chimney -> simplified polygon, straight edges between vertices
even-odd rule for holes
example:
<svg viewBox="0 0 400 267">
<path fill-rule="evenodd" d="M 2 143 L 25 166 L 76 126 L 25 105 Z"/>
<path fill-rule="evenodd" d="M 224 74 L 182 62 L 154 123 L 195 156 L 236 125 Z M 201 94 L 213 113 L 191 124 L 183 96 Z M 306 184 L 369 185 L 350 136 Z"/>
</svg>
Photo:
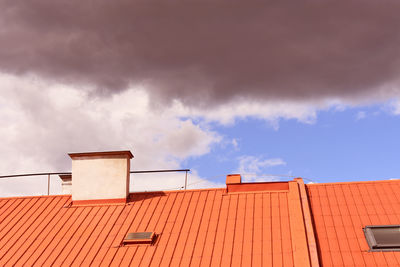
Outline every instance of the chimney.
<svg viewBox="0 0 400 267">
<path fill-rule="evenodd" d="M 70 174 L 66 174 L 62 175 L 59 175 L 59 176 L 62 181 L 62 193 L 67 195 L 71 195 L 72 189 L 72 175 Z"/>
<path fill-rule="evenodd" d="M 239 174 L 229 174 L 228 176 L 227 174 L 226 181 L 226 185 L 233 184 L 240 184 L 241 182 L 241 175 Z"/>
<path fill-rule="evenodd" d="M 109 151 L 107 152 L 96 152 L 74 153 L 68 153 L 72 160 L 72 201 L 74 205 L 78 205 L 102 203 L 117 203 L 126 202 L 129 193 L 130 159 L 134 157 L 130 151 Z"/>
</svg>

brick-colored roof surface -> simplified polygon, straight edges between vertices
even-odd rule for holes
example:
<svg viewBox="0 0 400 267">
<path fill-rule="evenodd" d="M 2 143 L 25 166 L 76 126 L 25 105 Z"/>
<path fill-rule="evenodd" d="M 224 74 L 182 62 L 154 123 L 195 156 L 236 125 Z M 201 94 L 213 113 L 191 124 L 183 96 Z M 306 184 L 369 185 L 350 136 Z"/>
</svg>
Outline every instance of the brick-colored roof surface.
<svg viewBox="0 0 400 267">
<path fill-rule="evenodd" d="M 369 248 L 362 228 L 367 225 L 377 225 L 400 224 L 400 181 L 375 181 L 373 182 L 363 182 L 320 184 L 315 184 L 307 185 L 308 192 L 315 225 L 316 237 L 319 248 L 320 261 L 323 266 L 400 266 L 400 252 L 368 252 Z"/>
<path fill-rule="evenodd" d="M 299 190 L 296 182 L 290 182 L 289 190 L 231 193 L 227 194 L 225 189 L 217 189 L 140 193 L 132 194 L 129 202 L 125 204 L 82 206 L 69 206 L 71 201 L 69 196 L 54 196 L 11 198 L 0 199 L 0 266 L 46 266 L 50 265 L 59 266 L 100 266 L 215 266 L 294 266 L 308 266 L 310 262 Z M 140 232 L 153 230 L 158 236 L 153 245 L 122 245 L 123 239 L 128 232 Z M 327 190 L 311 188 L 314 208 L 316 202 L 323 201 L 322 196 Z M 327 221 L 323 212 L 322 220 Z"/>
</svg>

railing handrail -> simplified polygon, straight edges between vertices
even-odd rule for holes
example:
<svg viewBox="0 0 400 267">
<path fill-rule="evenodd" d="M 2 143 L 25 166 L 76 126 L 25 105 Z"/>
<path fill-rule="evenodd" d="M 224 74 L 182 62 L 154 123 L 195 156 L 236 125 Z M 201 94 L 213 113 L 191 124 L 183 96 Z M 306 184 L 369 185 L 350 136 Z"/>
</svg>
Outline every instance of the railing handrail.
<svg viewBox="0 0 400 267">
<path fill-rule="evenodd" d="M 16 177 L 31 176 L 35 176 L 52 175 L 67 175 L 72 173 L 70 172 L 52 172 L 50 173 L 36 173 L 22 174 L 10 175 L 6 175 L 0 176 L 0 178 L 7 178 Z"/>
<path fill-rule="evenodd" d="M 134 171 L 130 171 L 130 173 L 149 173 L 166 172 L 189 172 L 192 170 L 188 169 L 166 169 L 162 170 L 146 170 Z"/>
<path fill-rule="evenodd" d="M 72 174 L 72 172 L 43 172 L 39 173 L 34 173 L 22 174 L 8 175 L 4 175 L 0 176 L 0 178 L 10 178 L 15 177 L 34 176 L 54 175 L 65 175 Z M 192 170 L 188 169 L 164 169 L 162 170 L 146 170 L 130 171 L 130 173 L 152 173 L 171 172 L 189 172 Z"/>
<path fill-rule="evenodd" d="M 3 178 L 23 177 L 32 176 L 47 176 L 47 193 L 49 196 L 50 192 L 50 176 L 53 175 L 65 175 L 72 174 L 72 172 L 42 172 L 40 173 L 32 173 L 24 174 L 4 175 L 0 176 L 0 179 Z M 185 172 L 185 183 L 184 187 L 186 191 L 187 187 L 187 173 L 190 172 L 190 169 L 166 169 L 162 170 L 148 170 L 130 171 L 130 173 L 153 173 L 174 172 Z"/>
</svg>

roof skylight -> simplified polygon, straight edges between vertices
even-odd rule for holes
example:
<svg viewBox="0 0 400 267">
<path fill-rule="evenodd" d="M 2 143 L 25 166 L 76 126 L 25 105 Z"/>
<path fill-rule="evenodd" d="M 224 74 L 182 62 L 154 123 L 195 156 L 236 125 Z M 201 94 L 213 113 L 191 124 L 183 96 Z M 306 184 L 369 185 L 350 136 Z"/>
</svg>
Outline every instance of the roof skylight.
<svg viewBox="0 0 400 267">
<path fill-rule="evenodd" d="M 380 225 L 376 226 L 365 226 L 364 230 L 367 241 L 372 251 L 377 250 L 400 250 L 400 225 Z"/>
<path fill-rule="evenodd" d="M 131 232 L 133 233 L 128 233 L 124 239 L 123 243 L 126 244 L 151 244 L 153 241 L 155 237 L 155 233 L 153 232 Z"/>
</svg>

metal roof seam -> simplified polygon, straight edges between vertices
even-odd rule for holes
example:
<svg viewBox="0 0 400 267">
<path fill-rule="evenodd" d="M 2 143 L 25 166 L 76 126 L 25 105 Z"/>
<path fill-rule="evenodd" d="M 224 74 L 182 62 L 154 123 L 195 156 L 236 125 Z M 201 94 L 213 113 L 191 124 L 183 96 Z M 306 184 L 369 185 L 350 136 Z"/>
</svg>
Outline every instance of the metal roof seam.
<svg viewBox="0 0 400 267">
<path fill-rule="evenodd" d="M 348 211 L 348 206 L 346 198 L 344 196 L 345 194 L 341 186 L 340 187 L 336 186 L 334 187 L 335 195 L 339 194 L 337 192 L 338 188 L 340 188 L 340 195 L 342 195 L 345 203 L 346 205 L 340 209 L 341 215 L 343 216 L 344 209 Z M 356 258 L 355 259 L 353 254 L 352 252 L 352 257 L 354 262 L 358 265 Z M 366 263 L 363 257 L 361 257 L 363 263 L 362 264 L 366 265 Z M 361 248 L 358 242 L 356 242 L 357 245 L 360 250 L 361 250 Z M 350 221 L 355 228 L 353 220 Z M 349 214 L 351 213 L 349 212 L 348 212 Z M 349 244 L 350 246 L 352 245 L 350 244 Z"/>
<path fill-rule="evenodd" d="M 26 228 L 26 226 L 24 227 L 18 227 L 14 232 L 13 230 L 17 224 L 21 221 L 22 222 L 27 222 L 31 220 L 33 218 L 31 217 L 34 213 L 34 210 L 31 208 L 23 215 L 28 214 L 28 216 L 24 216 L 21 218 L 11 227 L 9 229 L 5 234 L 2 234 L 2 237 L 0 241 L 4 241 L 1 243 L 5 243 L 2 245 L 0 245 L 0 250 L 7 251 L 4 255 L 0 256 L 0 262 L 2 262 L 4 257 L 5 256 L 10 252 L 10 248 L 16 243 L 11 241 L 16 238 L 18 239 L 18 235 L 19 236 L 23 235 L 22 229 Z M 43 205 L 45 201 L 43 199 L 39 205 L 38 210 Z M 28 230 L 30 225 L 27 225 Z"/>
<path fill-rule="evenodd" d="M 238 212 L 243 210 L 238 208 L 239 206 L 239 202 L 241 197 L 244 198 L 248 196 L 246 195 L 242 195 L 244 196 L 238 196 L 236 206 L 234 209 L 235 216 L 233 228 L 233 231 L 231 251 L 230 254 L 222 254 L 227 258 L 228 258 L 230 265 L 232 262 L 233 253 L 235 246 L 239 243 L 235 241 L 237 237 L 237 232 L 241 233 L 239 228 L 239 232 L 237 226 L 238 220 Z M 244 201 L 244 211 L 246 208 L 246 201 Z M 225 245 L 226 244 L 231 244 L 228 242 L 224 242 L 224 247 Z M 244 219 L 244 215 L 242 218 L 239 218 L 240 219 Z M 228 221 L 229 219 L 231 217 L 228 217 Z"/>
<path fill-rule="evenodd" d="M 7 204 L 8 201 L 9 203 L 10 199 L 0 199 L 0 211 L 3 207 L 4 206 Z"/>
<path fill-rule="evenodd" d="M 104 206 L 106 207 L 102 207 L 94 217 L 95 219 L 97 216 L 97 214 L 101 213 L 100 218 L 99 218 L 95 221 L 91 221 L 90 224 L 90 228 L 88 224 L 88 228 L 92 230 L 90 231 L 85 238 L 83 234 L 77 243 L 81 242 L 82 244 L 78 246 L 76 244 L 73 249 L 79 251 L 74 252 L 75 256 L 71 256 L 72 250 L 66 259 L 65 259 L 63 263 L 64 265 L 67 259 L 69 263 L 67 264 L 71 265 L 73 264 L 85 245 L 91 237 L 97 228 L 98 225 L 102 219 L 108 211 L 110 207 L 111 206 Z M 73 258 L 68 260 L 69 259 L 67 258 L 72 258 L 71 257 Z"/>
<path fill-rule="evenodd" d="M 81 215 L 84 214 L 84 208 L 77 212 L 79 213 L 74 213 L 70 216 L 73 217 L 76 215 L 77 218 L 69 223 L 69 222 L 61 228 L 57 235 L 53 237 L 53 238 L 48 244 L 45 251 L 43 251 L 47 253 L 44 253 L 36 260 L 35 265 L 43 265 L 48 261 L 55 250 L 58 249 L 62 242 L 64 242 L 65 244 L 66 239 L 63 239 L 64 237 L 73 226 L 75 222 L 77 222 L 80 218 L 81 220 Z M 59 237 L 59 242 L 58 242 L 54 245 L 51 247 L 50 244 L 52 244 L 53 240 L 56 239 L 56 241 Z M 47 248 L 51 248 L 50 250 L 47 250 Z M 58 253 L 55 254 L 58 255 Z"/>
<path fill-rule="evenodd" d="M 137 215 L 133 221 L 128 229 L 127 233 L 134 232 L 145 231 L 146 227 L 140 227 L 146 215 L 150 214 L 150 216 L 147 224 L 149 223 L 154 212 L 150 212 L 149 210 L 153 205 L 157 206 L 160 200 L 161 196 L 153 195 L 151 195 L 150 201 L 149 205 L 145 205 L 146 208 L 143 214 Z M 138 250 L 138 247 L 133 247 L 135 248 L 128 250 L 127 248 L 126 250 L 121 260 L 120 266 L 130 266 L 131 260 L 135 257 Z M 136 219 L 137 217 L 141 217 L 140 218 L 139 222 L 136 223 Z M 147 231 L 149 231 L 154 232 L 154 228 Z M 154 205 L 154 199 L 156 199 L 156 203 Z M 124 261 L 129 261 L 125 264 L 124 265 Z M 140 230 L 140 229 L 144 229 L 145 230 Z"/>
<path fill-rule="evenodd" d="M 383 192 L 384 191 L 386 192 L 383 194 L 379 194 L 381 193 L 377 192 L 379 197 L 384 197 L 388 200 L 386 202 L 390 203 L 390 204 L 392 207 L 391 211 L 392 210 L 398 210 L 398 206 L 396 209 L 392 200 L 391 202 L 387 196 L 393 196 L 397 201 L 397 203 L 400 203 L 399 197 L 398 197 L 396 192 L 393 190 L 393 186 L 388 187 L 381 185 L 383 184 L 379 184 L 374 188 L 382 188 Z M 393 252 L 391 252 L 391 253 L 395 260 L 398 265 L 400 265 L 400 256 L 397 256 L 397 254 Z M 400 221 L 400 214 L 396 214 L 397 220 L 398 221 Z M 380 200 L 381 204 L 385 209 L 386 206 L 382 203 L 384 203 L 381 198 Z M 387 192 L 386 188 L 392 192 L 390 193 Z"/>
<path fill-rule="evenodd" d="M 279 206 L 278 212 L 279 216 L 279 221 L 280 229 L 279 234 L 281 242 L 279 243 L 280 245 L 280 251 L 284 251 L 283 246 L 283 238 L 282 234 L 283 234 L 282 228 L 283 230 L 282 221 L 282 206 L 280 194 L 277 194 Z M 281 263 L 284 264 L 284 256 L 282 252 L 280 256 L 281 259 Z M 286 199 L 285 203 L 287 207 L 288 205 L 288 200 Z M 290 227 L 290 223 L 289 226 L 289 230 L 291 230 Z"/>
<path fill-rule="evenodd" d="M 20 212 L 24 207 L 30 203 L 34 203 L 38 200 L 37 199 L 33 200 L 34 199 L 28 200 L 22 200 L 19 204 L 18 202 L 17 207 L 13 208 L 11 208 L 12 206 L 9 207 L 8 210 L 11 209 L 11 211 L 4 214 L 5 218 L 4 221 L 1 222 L 2 225 L 3 223 L 3 227 L 0 228 L 0 243 L 4 236 L 4 232 L 3 234 L 4 229 L 10 228 L 11 225 L 10 224 L 14 219 L 15 217 L 19 218 L 16 216 L 21 216 L 26 213 L 29 209 L 30 208 L 26 209 L 25 213 L 21 214 Z M 15 220 L 18 221 L 18 220 L 19 219 Z"/>
<path fill-rule="evenodd" d="M 39 227 L 47 218 L 48 220 L 48 215 L 52 213 L 53 211 L 54 215 L 50 218 L 52 219 L 60 210 L 61 209 L 54 209 L 55 206 L 60 203 L 65 203 L 65 198 L 63 202 L 61 197 L 56 201 L 51 201 L 54 202 L 54 206 L 49 205 L 49 207 L 47 210 L 47 212 L 39 222 L 37 222 L 36 221 L 29 226 L 28 229 L 33 228 L 27 233 L 27 231 L 24 231 L 24 234 L 28 234 L 28 238 L 18 247 L 13 255 L 9 256 L 9 260 L 0 263 L 5 265 L 9 264 L 10 260 L 14 257 L 12 265 L 21 258 L 23 254 L 19 253 L 22 255 L 18 257 L 14 255 L 20 251 L 21 251 L 21 247 L 28 246 L 34 242 L 34 240 L 30 241 L 30 244 L 28 240 L 33 238 L 31 237 L 35 236 L 33 234 L 37 229 L 41 229 Z M 14 242 L 13 246 L 8 249 L 10 252 L 14 246 L 18 243 Z M 37 225 L 38 223 L 37 227 L 34 227 L 36 222 Z"/>
<path fill-rule="evenodd" d="M 208 200 L 208 196 L 210 193 L 210 191 L 207 191 L 206 194 L 207 194 L 206 196 L 201 210 L 201 214 L 199 219 L 200 223 L 203 217 L 206 204 L 205 205 L 207 198 Z M 198 225 L 197 230 L 194 239 L 193 245 L 194 247 L 194 243 L 195 245 L 199 232 L 200 224 L 199 222 L 199 227 Z M 182 253 L 182 256 L 185 255 L 185 252 L 188 251 L 188 246 L 185 245 L 184 249 Z M 184 257 L 181 257 L 181 259 L 179 263 L 179 266 L 183 265 L 182 264 L 182 258 Z M 193 257 L 193 254 L 192 255 L 190 258 L 189 265 Z M 193 226 L 193 221 L 195 221 L 194 219 L 191 224 L 190 230 Z M 187 244 L 188 240 L 191 236 L 188 235 L 188 237 L 186 241 Z M 201 203 L 199 199 L 199 203 L 197 204 Z M 194 213 L 197 214 L 199 213 Z M 190 247 L 189 249 L 191 249 Z M 193 249 L 192 252 L 193 253 Z"/>
<path fill-rule="evenodd" d="M 159 217 L 155 225 L 155 231 L 158 232 L 158 236 L 159 238 L 164 231 L 166 224 L 171 213 L 173 207 L 177 198 L 178 193 L 170 193 L 172 194 L 168 194 L 165 204 L 161 210 L 160 216 Z M 157 243 L 160 241 L 157 239 L 155 245 L 154 243 L 154 247 L 146 247 L 146 252 L 150 250 L 150 252 L 153 251 L 152 257 L 148 257 L 148 264 L 145 264 L 147 263 L 142 261 L 146 259 L 147 258 L 143 257 L 140 262 L 140 265 L 145 266 L 149 266 L 157 250 Z M 170 199 L 173 195 L 172 200 L 170 200 Z"/>
<path fill-rule="evenodd" d="M 361 199 L 363 203 L 364 207 L 367 207 L 366 201 L 369 201 L 369 199 L 365 199 L 365 197 L 362 193 L 367 191 L 369 189 L 367 189 L 365 184 L 361 185 L 357 185 L 359 192 L 360 190 Z M 376 262 L 382 263 L 384 261 L 388 266 L 388 262 L 386 261 L 385 254 L 381 252 L 382 253 L 373 253 L 373 254 L 375 258 Z M 376 217 L 377 218 L 377 222 L 379 222 L 379 224 L 383 224 L 382 216 L 375 216 L 375 215 L 368 212 L 369 210 L 370 209 L 366 209 L 367 215 L 371 223 L 371 225 L 375 218 Z M 376 199 L 375 198 L 373 202 L 371 203 L 376 203 Z M 374 207 L 374 205 L 373 205 L 369 205 L 367 206 Z"/>
<path fill-rule="evenodd" d="M 355 265 L 359 266 L 364 265 L 373 266 L 377 265 L 390 266 L 398 265 L 400 261 L 400 253 L 392 252 L 368 252 L 369 248 L 366 242 L 362 227 L 371 224 L 393 224 L 399 220 L 400 216 L 400 200 L 396 189 L 400 189 L 399 182 L 391 182 L 380 181 L 371 183 L 360 183 L 356 182 L 350 183 L 323 185 L 313 185 L 307 188 L 309 192 L 310 205 L 315 216 L 313 218 L 317 229 L 316 236 L 320 252 L 321 263 L 329 264 L 331 256 L 335 265 Z M 332 243 L 332 248 L 328 242 L 328 236 L 330 243 L 341 238 L 339 246 Z"/>
<path fill-rule="evenodd" d="M 50 265 L 60 266 L 63 261 L 69 254 L 70 250 L 65 248 L 73 247 L 76 242 L 74 237 L 81 227 L 85 222 L 88 216 L 92 218 L 92 212 L 97 213 L 96 208 L 86 208 L 90 210 L 84 210 L 71 227 L 66 232 L 62 240 L 58 244 L 55 250 L 52 254 L 50 254 L 45 263 L 45 265 L 49 264 Z"/>
<path fill-rule="evenodd" d="M 17 225 L 20 220 L 24 221 L 27 219 L 23 217 L 27 214 L 31 214 L 29 213 L 32 212 L 32 208 L 34 205 L 38 200 L 38 199 L 33 200 L 35 201 L 26 201 L 29 202 L 22 206 L 27 208 L 23 210 L 25 211 L 21 211 L 21 209 L 15 210 L 15 214 L 12 218 L 12 219 L 8 221 L 0 232 L 0 242 L 4 242 L 3 240 L 6 240 L 4 244 L 3 246 L 5 245 L 9 237 L 13 232 L 12 229 Z"/>
<path fill-rule="evenodd" d="M 230 265 L 234 262 L 241 262 L 242 258 L 243 240 L 244 236 L 245 218 L 247 199 L 248 194 L 246 195 L 239 195 L 237 201 L 236 206 L 234 209 L 235 216 L 234 223 L 232 229 L 233 233 L 231 246 L 230 250 L 231 252 L 227 254 L 223 254 L 228 261 Z M 236 253 L 235 250 L 240 250 L 240 252 Z M 229 241 L 225 242 L 229 245 Z"/>
<path fill-rule="evenodd" d="M 153 227 L 151 227 L 152 217 L 153 219 L 154 214 L 156 214 L 157 209 L 163 210 L 168 200 L 170 195 L 160 195 L 162 196 L 158 196 L 159 200 L 156 207 L 152 213 L 151 217 L 148 222 L 145 228 L 143 229 L 147 229 L 150 231 L 154 231 L 156 236 L 155 238 L 157 238 L 157 237 L 160 233 L 157 232 L 157 225 L 159 221 L 161 216 L 157 217 Z M 133 265 L 132 261 L 134 260 L 134 257 L 132 257 L 129 263 L 129 266 L 140 266 L 142 262 L 144 256 L 148 250 L 149 246 L 145 246 L 137 249 L 144 252 L 140 255 L 140 259 L 137 258 L 139 257 L 135 257 L 136 261 L 139 261 Z M 137 252 L 135 252 L 136 256 Z M 162 203 L 162 205 L 159 204 Z"/>
<path fill-rule="evenodd" d="M 85 235 L 88 235 L 89 238 L 92 233 L 94 229 L 94 227 L 92 227 L 92 224 L 95 223 L 95 219 L 98 214 L 104 214 L 106 207 L 94 207 L 92 211 L 95 214 L 89 213 L 88 215 L 82 222 L 80 226 L 77 228 L 76 233 L 78 233 L 73 235 L 78 237 L 72 242 L 74 243 L 68 243 L 69 246 L 65 246 L 63 250 L 64 255 L 63 259 L 58 260 L 60 263 L 60 265 L 71 265 L 71 257 L 72 257 L 76 258 L 72 255 L 79 253 L 74 251 L 83 246 L 78 244 L 84 240 L 86 243 L 87 237 L 86 239 Z"/>
<path fill-rule="evenodd" d="M 5 204 L 0 208 L 0 223 L 1 225 L 6 218 L 7 218 L 7 214 L 6 212 L 9 208 L 9 207 L 13 205 L 15 201 L 11 199 L 9 200 L 7 200 Z"/>
<path fill-rule="evenodd" d="M 377 185 L 372 188 L 368 187 L 368 191 L 371 196 L 371 191 L 375 191 L 374 192 L 372 195 L 376 196 L 373 198 L 379 201 L 379 206 L 383 207 L 385 214 L 390 214 L 390 210 L 394 210 L 391 202 L 389 200 L 388 203 L 390 204 L 388 205 L 383 205 L 383 203 L 381 197 L 384 197 L 377 193 L 376 187 L 380 185 Z M 390 265 L 390 262 L 392 257 L 395 258 L 394 256 L 394 252 L 391 252 L 387 253 L 382 253 L 384 257 L 387 264 Z M 373 204 L 375 205 L 373 205 L 375 212 L 376 215 L 380 214 L 379 213 L 377 206 L 377 204 L 374 200 Z M 390 223 L 393 224 L 395 223 L 395 222 L 389 219 Z M 391 209 L 389 209 L 389 205 L 392 207 Z M 383 224 L 385 223 L 381 221 L 382 225 Z M 396 222 L 397 222 L 398 218 L 397 218 Z"/>
<path fill-rule="evenodd" d="M 119 215 L 117 216 L 111 216 L 107 221 L 105 224 L 103 229 L 108 229 L 108 231 L 106 230 L 102 230 L 99 235 L 93 243 L 83 260 L 81 265 L 85 266 L 86 265 L 92 265 L 102 247 L 104 247 L 104 244 L 107 240 L 107 238 L 113 230 L 116 223 L 122 216 L 123 212 L 128 208 L 125 206 L 111 206 L 116 208 L 112 214 L 116 213 Z"/>
<path fill-rule="evenodd" d="M 37 260 L 41 257 L 49 245 L 52 241 L 58 234 L 63 228 L 65 225 L 64 218 L 66 222 L 73 214 L 76 210 L 74 209 L 62 209 L 62 216 L 55 224 L 52 229 L 49 230 L 45 235 L 42 241 L 37 244 L 37 249 L 35 250 L 39 250 L 39 253 L 41 247 L 45 246 L 42 250 L 42 252 L 40 253 L 35 254 L 34 252 L 28 257 L 26 259 L 24 263 L 25 264 L 29 266 L 35 264 Z M 55 233 L 51 238 L 50 233 L 53 233 L 53 231 L 57 231 Z M 68 213 L 68 217 L 63 216 Z M 47 245 L 45 245 L 46 243 L 47 241 Z M 55 227 L 58 226 L 60 227 Z"/>
<path fill-rule="evenodd" d="M 131 194 L 131 202 L 122 206 L 95 205 L 63 208 L 71 197 L 64 196 L 0 199 L 0 265 L 67 265 L 86 266 L 90 265 L 113 266 L 199 266 L 222 265 L 259 266 L 263 265 L 306 266 L 318 267 L 313 260 L 313 254 L 321 265 L 390 265 L 399 265 L 400 253 L 392 252 L 369 252 L 361 226 L 368 224 L 394 224 L 400 220 L 400 182 L 338 183 L 307 186 L 298 179 L 288 183 L 289 191 L 265 192 L 261 191 L 238 194 L 224 194 L 224 189 L 217 189 Z M 152 231 L 161 235 L 152 246 L 132 246 L 120 247 L 120 242 L 128 231 Z M 313 248 L 312 242 L 313 236 L 315 244 Z"/>
<path fill-rule="evenodd" d="M 356 190 L 350 190 L 352 196 L 355 201 L 354 195 L 355 197 L 354 191 L 358 190 L 358 200 L 361 200 L 362 204 L 363 204 L 362 207 L 365 207 L 365 204 L 362 197 L 361 192 L 359 188 L 359 184 L 356 184 L 355 187 Z M 378 265 L 379 260 L 376 258 L 375 253 L 371 255 L 373 257 L 371 257 L 374 261 L 376 266 L 377 265 Z M 368 224 L 371 225 L 371 218 L 370 218 L 367 213 L 366 217 L 368 218 Z M 360 207 L 359 207 L 356 209 L 358 213 L 360 212 Z M 360 215 L 362 214 L 359 214 L 360 217 L 361 217 Z M 357 204 L 356 201 L 355 204 Z M 361 229 L 360 230 L 361 232 Z"/>
<path fill-rule="evenodd" d="M 254 219 L 255 205 L 254 207 L 255 201 L 255 194 L 251 194 L 252 198 L 252 208 L 251 210 L 249 209 L 246 211 L 250 210 L 252 219 L 251 226 L 252 231 L 251 232 L 251 241 L 249 247 L 250 245 L 250 265 L 252 265 L 253 259 L 253 252 L 254 234 Z M 249 264 L 245 264 L 244 261 L 249 259 L 246 256 L 244 259 L 243 255 L 245 255 L 244 249 L 245 241 L 243 241 L 242 258 L 242 263 L 241 261 L 242 266 L 246 266 Z M 249 230 L 248 226 L 246 229 L 246 226 L 244 230 L 244 234 L 245 238 L 247 236 L 248 238 L 248 235 L 246 235 L 246 230 L 249 231 Z M 245 197 L 248 198 L 248 197 L 249 196 Z"/>
<path fill-rule="evenodd" d="M 217 191 L 214 196 L 214 202 L 212 206 L 213 207 L 211 212 L 210 213 L 210 218 L 208 221 L 207 229 L 207 233 L 210 232 L 209 230 L 211 223 L 212 213 L 213 215 L 215 205 L 218 205 L 218 208 L 217 213 L 218 211 L 217 219 L 215 225 L 215 229 L 217 229 L 219 224 L 220 220 L 219 220 L 221 212 L 222 199 L 222 197 L 220 201 L 215 201 L 215 200 L 217 193 Z M 202 265 L 204 252 L 205 248 L 209 248 L 212 246 L 206 246 L 208 238 L 205 238 L 204 243 L 203 247 L 202 245 L 202 250 L 200 258 L 199 265 Z M 209 237 L 213 239 L 208 243 L 211 243 L 214 247 L 216 235 L 216 231 L 215 230 L 215 234 Z M 212 255 L 211 253 L 210 262 L 211 262 Z M 222 196 L 222 193 L 223 192 L 219 191 L 221 194 Z M 212 254 L 213 250 L 213 248 L 211 251 Z"/>
<path fill-rule="evenodd" d="M 200 192 L 196 192 L 192 194 L 194 195 L 196 194 L 193 201 L 193 195 L 191 201 L 191 203 L 188 208 L 185 217 L 183 225 L 181 229 L 181 233 L 177 241 L 176 245 L 170 265 L 171 266 L 179 266 L 181 263 L 185 248 L 186 248 L 188 239 L 190 235 L 192 229 L 193 221 L 195 220 L 195 216 L 198 205 L 199 206 L 201 194 Z M 194 206 L 193 202 L 195 202 Z"/>
<path fill-rule="evenodd" d="M 129 229 L 130 225 L 128 227 L 125 223 L 128 219 L 129 217 L 129 220 L 133 221 L 133 220 L 143 204 L 144 200 L 143 198 L 138 200 L 140 204 L 139 205 L 136 201 L 134 205 L 129 206 L 125 206 L 129 211 L 127 215 L 123 220 L 120 227 L 115 236 L 109 245 L 107 251 L 103 256 L 100 261 L 102 265 L 107 265 L 111 264 L 111 263 L 115 257 L 121 242 L 126 233 L 127 229 Z M 121 229 L 125 229 L 126 230 L 121 230 Z"/>
<path fill-rule="evenodd" d="M 101 234 L 106 227 L 108 222 L 112 218 L 114 213 L 118 211 L 116 206 L 106 206 L 107 210 L 102 217 L 98 222 L 96 229 L 95 227 L 95 232 L 88 238 L 84 245 L 76 256 L 72 263 L 72 264 L 76 266 L 80 266 L 84 261 L 87 257 L 95 244 L 100 237 Z M 102 223 L 103 227 L 99 227 Z"/>
<path fill-rule="evenodd" d="M 270 258 L 271 266 L 274 261 L 273 244 L 273 237 L 272 232 L 273 234 L 272 216 L 272 193 L 269 193 L 268 196 L 268 210 L 270 217 L 269 227 L 270 227 L 269 231 L 265 231 L 268 236 L 269 233 L 270 237 L 270 241 L 271 255 L 271 260 Z M 264 220 L 264 215 L 263 217 L 263 222 Z M 264 200 L 263 198 L 263 202 L 264 204 Z M 269 218 L 268 216 L 267 218 Z M 263 195 L 264 197 L 264 194 Z M 263 260 L 264 262 L 264 259 Z"/>
<path fill-rule="evenodd" d="M 174 255 L 179 241 L 182 233 L 181 228 L 185 221 L 190 207 L 191 201 L 193 197 L 194 192 L 190 192 L 190 194 L 189 201 L 188 201 L 186 209 L 184 209 L 185 211 L 182 219 L 180 220 L 179 221 L 180 225 L 178 229 L 179 229 L 179 232 L 174 243 L 173 244 L 173 248 L 169 254 L 170 254 L 170 257 L 166 258 L 164 256 L 164 259 L 167 259 L 168 263 L 168 266 L 170 266 Z M 171 235 L 168 243 L 169 244 L 171 240 Z M 179 215 L 181 213 L 178 213 L 178 217 Z M 185 194 L 187 194 L 186 191 Z M 176 227 L 172 228 L 174 229 Z M 177 225 L 173 225 L 175 226 Z"/>
<path fill-rule="evenodd" d="M 333 222 L 338 216 L 333 212 L 332 207 L 335 207 L 336 209 L 336 205 L 334 204 L 337 204 L 336 194 L 331 193 L 330 194 L 331 190 L 327 190 L 329 206 L 329 209 L 331 212 Z M 344 243 L 348 241 L 346 239 L 344 242 L 339 242 L 340 238 L 339 237 L 339 229 L 335 228 L 334 228 L 336 239 L 331 241 L 338 243 L 335 245 L 339 248 L 341 248 L 341 243 L 343 244 Z M 340 258 L 342 262 L 342 266 L 343 264 L 344 266 L 345 260 L 342 253 L 340 253 L 340 257 L 337 256 L 333 258 L 337 259 Z M 328 185 L 329 189 L 333 189 L 333 187 L 332 185 Z M 339 218 L 341 221 L 341 217 L 339 217 Z"/>
<path fill-rule="evenodd" d="M 349 196 L 351 196 L 351 198 L 355 204 L 354 198 L 352 194 L 352 192 L 350 188 L 349 189 Z M 355 228 L 360 226 L 355 225 L 353 220 L 352 219 L 353 227 Z M 359 243 L 358 241 L 357 243 L 361 252 L 362 248 Z M 365 264 L 368 262 L 363 258 L 365 257 L 362 257 Z M 356 211 L 357 215 L 359 218 L 358 210 L 357 208 Z M 347 208 L 349 206 L 348 203 L 347 203 L 346 204 Z M 347 202 L 346 198 L 345 197 L 345 201 Z M 345 187 L 349 187 L 348 185 Z"/>
<path fill-rule="evenodd" d="M 222 218 L 224 218 L 226 216 L 225 220 L 221 221 L 223 222 L 224 226 L 221 226 L 218 224 L 217 232 L 216 230 L 215 237 L 213 247 L 211 254 L 211 264 L 213 264 L 213 261 L 214 259 L 217 260 L 217 257 L 214 257 L 214 253 L 216 252 L 215 244 L 217 243 L 217 238 L 220 239 L 225 239 L 225 237 L 227 225 L 228 219 L 227 221 L 228 214 L 228 210 L 230 205 L 231 197 L 232 196 L 226 196 L 228 197 L 223 197 L 222 199 L 221 208 L 222 213 L 223 217 Z M 215 265 L 220 265 L 222 254 L 223 245 L 223 241 L 221 241 L 222 243 L 222 248 L 217 250 L 219 254 L 219 250 L 221 251 L 221 252 L 218 258 L 219 258 L 217 263 L 214 264 Z M 225 203 L 223 202 L 228 203 L 224 205 L 227 205 L 226 212 L 222 207 L 224 204 Z M 220 227 L 223 227 L 223 231 L 221 231 Z M 220 219 L 221 217 L 221 216 L 219 217 Z"/>
<path fill-rule="evenodd" d="M 153 262 L 154 258 L 155 259 L 156 255 L 165 253 L 164 252 L 164 250 L 161 250 L 165 247 L 161 247 L 159 244 L 164 241 L 166 236 L 167 236 L 167 223 L 170 219 L 173 212 L 173 208 L 178 198 L 183 196 L 182 194 L 178 194 L 178 192 L 171 193 L 174 197 L 172 201 L 166 202 L 166 207 L 168 203 L 168 208 L 169 210 L 167 215 L 163 216 L 163 214 L 167 214 L 164 212 L 162 213 L 163 219 L 165 223 L 164 224 L 161 231 L 158 232 L 160 232 L 159 237 L 156 242 L 152 256 L 153 257 L 149 257 L 148 263 L 147 266 L 149 266 L 154 263 Z M 179 201 L 179 207 L 181 206 L 182 202 L 183 201 Z M 160 260 L 163 257 L 161 256 L 163 255 L 159 256 Z M 160 239 L 163 238 L 163 240 Z"/>
<path fill-rule="evenodd" d="M 168 232 L 165 227 L 163 232 L 160 236 L 159 240 L 157 240 L 158 244 L 151 260 L 149 264 L 149 266 L 159 266 L 164 257 L 165 251 L 170 240 L 169 240 L 171 232 Z M 166 221 L 170 221 L 170 216 L 172 216 L 172 218 L 176 220 L 177 216 L 178 216 L 178 212 L 181 208 L 184 201 L 183 201 L 185 194 L 181 192 L 175 192 L 176 196 L 173 204 L 178 200 L 179 206 L 178 204 L 179 209 L 174 210 L 172 205 L 171 210 L 167 218 L 166 217 Z M 173 228 L 174 225 L 165 225 L 171 227 L 170 231 L 172 232 Z M 167 246 L 161 246 L 165 241 L 166 245 Z M 157 254 L 161 254 L 160 255 L 156 257 Z M 159 261 L 158 263 L 155 261 Z"/>
</svg>

